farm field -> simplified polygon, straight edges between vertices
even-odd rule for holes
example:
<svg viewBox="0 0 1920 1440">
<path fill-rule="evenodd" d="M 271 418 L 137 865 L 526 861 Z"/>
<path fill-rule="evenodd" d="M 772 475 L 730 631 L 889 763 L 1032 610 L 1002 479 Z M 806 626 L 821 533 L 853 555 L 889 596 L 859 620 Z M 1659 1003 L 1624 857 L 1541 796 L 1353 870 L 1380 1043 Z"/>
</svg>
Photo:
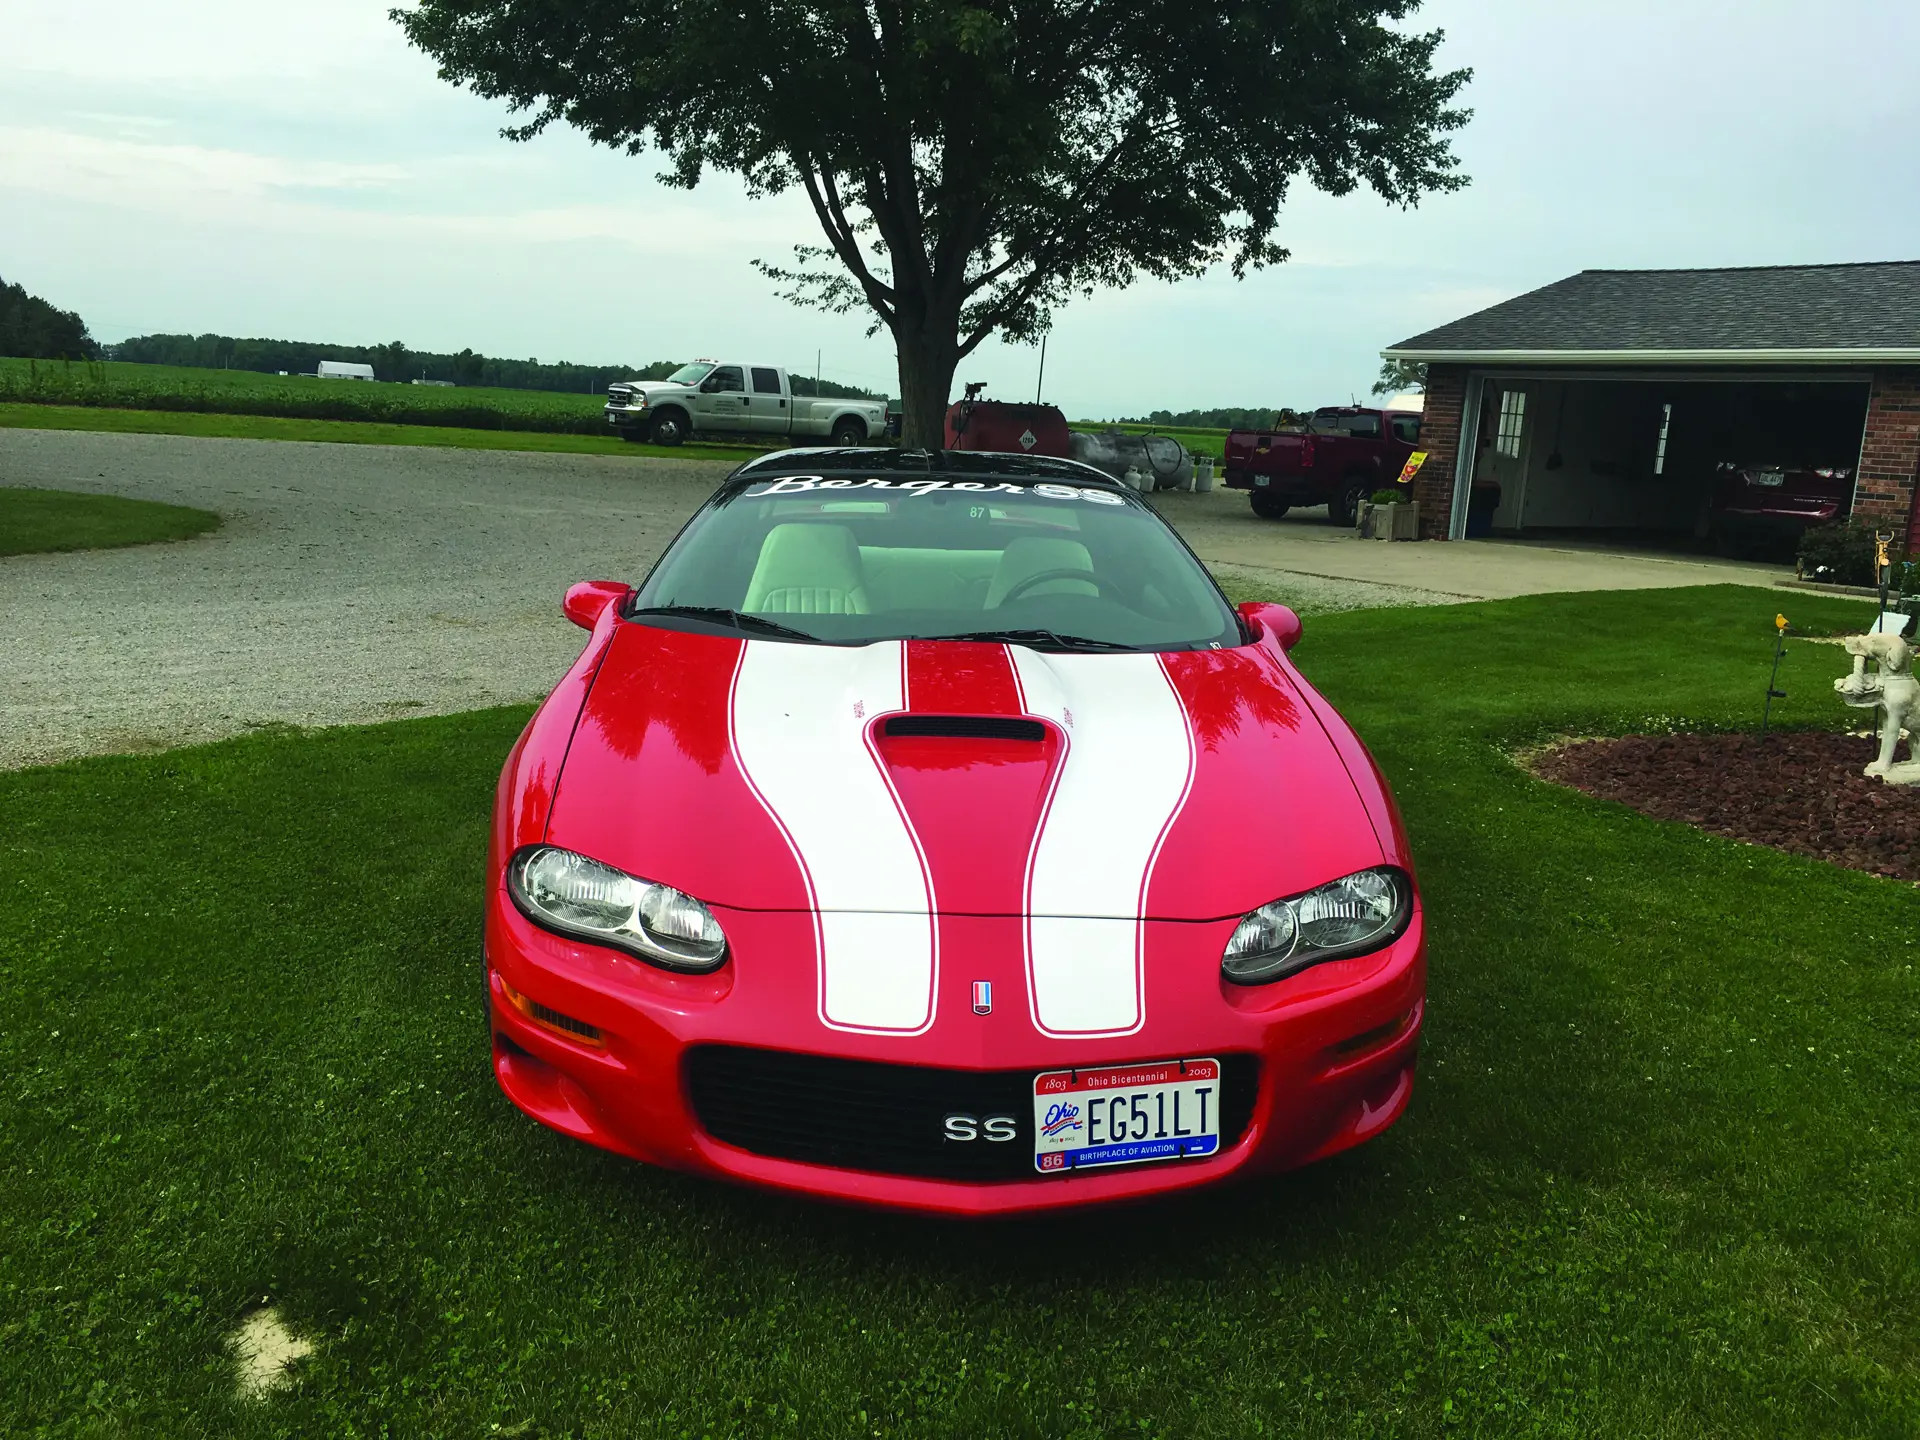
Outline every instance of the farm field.
<svg viewBox="0 0 1920 1440">
<path fill-rule="evenodd" d="M 1178 441 L 1196 456 L 1210 455 L 1218 462 L 1224 458 L 1224 444 L 1229 431 L 1222 429 L 1163 428 L 1146 424 L 1097 421 L 1072 421 L 1071 428 L 1078 430 L 1098 431 L 1111 429 L 1137 435 L 1157 434 L 1168 436 Z"/>
<path fill-rule="evenodd" d="M 116 362 L 66 363 L 0 358 L 0 426 L 46 423 L 47 428 L 134 429 L 147 432 L 294 439 L 353 439 L 341 431 L 299 433 L 272 429 L 172 426 L 159 428 L 152 418 L 124 426 L 102 419 L 56 424 L 17 417 L 20 410 L 134 411 L 147 415 L 227 416 L 382 427 L 382 434 L 359 437 L 367 443 L 463 444 L 470 447 L 578 450 L 576 446 L 531 445 L 520 441 L 486 442 L 470 437 L 488 434 L 571 436 L 596 442 L 585 453 L 618 452 L 624 444 L 608 436 L 601 391 L 580 395 L 498 388 L 447 388 Z M 1074 420 L 1073 428 L 1171 435 L 1193 453 L 1223 459 L 1226 430 L 1163 428 L 1142 424 Z M 468 439 L 393 437 L 403 427 L 470 431 Z M 647 453 L 655 447 L 636 446 L 633 453 Z M 745 445 L 742 452 L 768 448 Z"/>
<path fill-rule="evenodd" d="M 577 395 L 509 389 L 453 388 L 268 375 L 250 371 L 220 370 L 114 362 L 72 363 L 0 359 L 0 402 L 270 416 L 296 419 L 346 421 L 605 436 L 604 392 Z"/>
<path fill-rule="evenodd" d="M 427 446 L 478 450 L 600 455 L 691 460 L 715 459 L 739 462 L 764 451 L 760 446 L 698 442 L 669 447 L 629 443 L 602 433 L 579 434 L 340 420 L 293 419 L 274 416 L 181 411 L 113 409 L 87 405 L 0 404 L 0 428 L 37 429 L 376 445 Z"/>
<path fill-rule="evenodd" d="M 217 745 L 0 774 L 0 847 L 16 880 L 0 897 L 0 1144 L 0 1411 L 23 1434 L 981 1437 L 1697 1436 L 1910 1436 L 1920 1418 L 1920 1115 L 1914 1104 L 1920 898 L 1912 888 L 1662 823 L 1533 779 L 1514 754 L 1555 735 L 1752 726 L 1766 675 L 1775 596 L 1727 588 L 1564 596 L 1314 618 L 1295 656 L 1356 723 L 1398 791 L 1419 860 L 1430 924 L 1431 1008 L 1411 1114 L 1380 1140 L 1318 1168 L 1154 1205 L 1034 1223 L 964 1226 L 880 1216 L 680 1178 L 596 1153 L 526 1121 L 493 1090 L 479 1009 L 479 897 L 493 782 L 524 707 L 305 734 L 282 729 Z M 227 1337 L 267 1297 L 315 1348 L 284 1396 L 236 1399 Z M 1827 690 L 1836 651 L 1795 642 L 1779 681 L 1797 699 Z M 1857 629 L 1866 605 L 1798 597 L 1795 626 Z"/>
</svg>

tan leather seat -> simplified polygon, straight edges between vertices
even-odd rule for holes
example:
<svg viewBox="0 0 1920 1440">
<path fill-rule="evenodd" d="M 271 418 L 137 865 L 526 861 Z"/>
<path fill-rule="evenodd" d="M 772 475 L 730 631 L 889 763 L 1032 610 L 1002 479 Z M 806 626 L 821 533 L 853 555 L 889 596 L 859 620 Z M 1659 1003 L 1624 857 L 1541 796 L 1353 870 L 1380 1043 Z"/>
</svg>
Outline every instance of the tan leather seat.
<svg viewBox="0 0 1920 1440">
<path fill-rule="evenodd" d="M 766 614 L 864 614 L 870 612 L 859 551 L 852 532 L 844 526 L 818 523 L 787 523 L 774 526 L 763 543 L 742 609 L 748 612 Z"/>
<path fill-rule="evenodd" d="M 1029 577 L 1051 570 L 1093 570 L 1089 553 L 1079 542 L 1043 537 L 1021 537 L 1010 542 L 1003 552 L 989 585 L 985 601 L 986 608 L 991 609 L 1000 605 L 1010 590 Z M 1027 589 L 1019 599 L 1052 594 L 1099 595 L 1098 587 L 1092 581 L 1062 577 L 1044 581 Z"/>
</svg>

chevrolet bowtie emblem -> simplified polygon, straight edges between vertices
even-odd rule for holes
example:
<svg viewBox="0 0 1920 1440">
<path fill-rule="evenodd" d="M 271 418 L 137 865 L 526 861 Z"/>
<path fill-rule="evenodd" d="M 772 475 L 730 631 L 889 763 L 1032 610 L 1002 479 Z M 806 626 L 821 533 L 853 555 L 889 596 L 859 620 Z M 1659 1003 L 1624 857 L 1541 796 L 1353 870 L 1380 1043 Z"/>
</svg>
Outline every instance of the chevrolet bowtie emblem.
<svg viewBox="0 0 1920 1440">
<path fill-rule="evenodd" d="M 990 1014 L 992 1007 L 992 989 L 990 981 L 974 981 L 972 989 L 972 1006 L 974 1013 L 982 1015 Z"/>
</svg>

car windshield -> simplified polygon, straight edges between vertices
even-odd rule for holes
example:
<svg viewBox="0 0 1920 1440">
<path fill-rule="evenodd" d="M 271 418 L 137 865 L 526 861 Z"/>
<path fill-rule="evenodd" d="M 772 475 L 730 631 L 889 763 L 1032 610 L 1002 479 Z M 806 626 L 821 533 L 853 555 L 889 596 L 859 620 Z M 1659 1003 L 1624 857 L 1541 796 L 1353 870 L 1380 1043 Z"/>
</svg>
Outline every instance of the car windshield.
<svg viewBox="0 0 1920 1440">
<path fill-rule="evenodd" d="M 666 378 L 671 383 L 686 385 L 695 385 L 704 379 L 715 367 L 712 363 L 690 363 L 682 366 Z"/>
<path fill-rule="evenodd" d="M 641 587 L 628 614 L 673 625 L 713 625 L 751 635 L 850 644 L 903 638 L 999 638 L 1044 649 L 1178 650 L 1242 644 L 1237 618 L 1204 570 L 1156 513 L 1111 485 L 876 469 L 881 473 L 752 475 L 729 482 L 692 521 Z"/>
<path fill-rule="evenodd" d="M 1363 438 L 1380 438 L 1380 419 L 1377 414 L 1365 413 L 1346 413 L 1335 411 L 1318 411 L 1311 418 L 1310 427 L 1314 432 L 1324 434 L 1343 434 Z"/>
</svg>

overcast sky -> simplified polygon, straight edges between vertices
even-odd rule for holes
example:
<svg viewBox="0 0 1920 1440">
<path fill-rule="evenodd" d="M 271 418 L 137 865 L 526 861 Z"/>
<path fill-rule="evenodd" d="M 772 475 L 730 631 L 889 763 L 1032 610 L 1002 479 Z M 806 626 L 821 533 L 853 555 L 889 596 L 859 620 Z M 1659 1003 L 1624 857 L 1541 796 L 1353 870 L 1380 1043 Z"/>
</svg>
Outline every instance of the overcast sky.
<svg viewBox="0 0 1920 1440">
<path fill-rule="evenodd" d="M 386 17 L 386 0 L 0 0 L 0 275 L 83 315 L 99 339 L 174 330 L 372 343 L 595 363 L 718 355 L 777 362 L 877 388 L 897 391 L 890 343 L 855 320 L 792 309 L 748 263 L 819 238 L 803 201 L 747 202 L 728 176 L 687 194 L 655 184 L 656 159 L 628 159 L 558 131 L 522 146 L 498 138 L 506 110 L 446 86 Z M 1448 31 L 1441 62 L 1476 71 L 1465 100 L 1477 114 L 1456 142 L 1472 187 L 1403 213 L 1362 195 L 1336 201 L 1304 190 L 1282 219 L 1291 262 L 1238 283 L 1223 271 L 1175 286 L 1149 282 L 1073 304 L 1058 316 L 1047 356 L 1046 397 L 1088 417 L 1208 405 L 1310 405 L 1367 393 L 1383 345 L 1579 269 L 1920 259 L 1920 190 L 1910 161 L 1920 128 L 1920 4 L 1888 0 L 1431 0 L 1419 23 Z M 991 346 L 961 369 L 1004 398 L 1032 397 L 1037 352 Z"/>
</svg>

